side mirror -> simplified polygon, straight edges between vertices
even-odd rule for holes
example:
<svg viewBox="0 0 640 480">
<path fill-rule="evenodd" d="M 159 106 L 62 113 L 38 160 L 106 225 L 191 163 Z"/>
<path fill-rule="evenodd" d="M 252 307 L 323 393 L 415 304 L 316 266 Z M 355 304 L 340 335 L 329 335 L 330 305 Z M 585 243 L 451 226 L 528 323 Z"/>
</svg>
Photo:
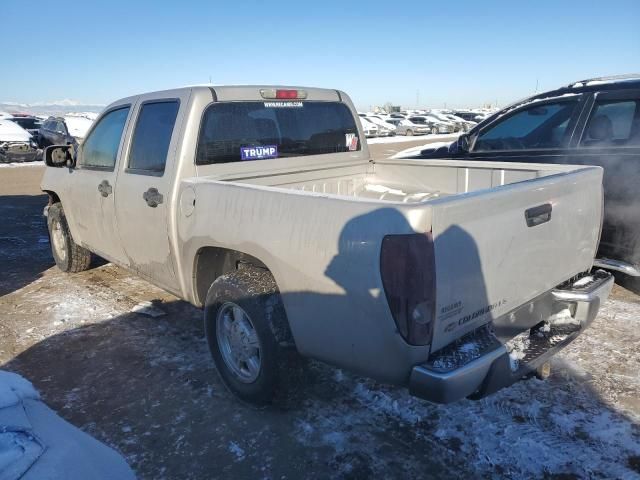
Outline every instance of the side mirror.
<svg viewBox="0 0 640 480">
<path fill-rule="evenodd" d="M 72 145 L 54 145 L 46 148 L 44 152 L 44 160 L 46 165 L 52 167 L 58 167 L 58 168 L 66 166 L 69 168 L 75 167 L 76 153 L 76 148 Z"/>
</svg>

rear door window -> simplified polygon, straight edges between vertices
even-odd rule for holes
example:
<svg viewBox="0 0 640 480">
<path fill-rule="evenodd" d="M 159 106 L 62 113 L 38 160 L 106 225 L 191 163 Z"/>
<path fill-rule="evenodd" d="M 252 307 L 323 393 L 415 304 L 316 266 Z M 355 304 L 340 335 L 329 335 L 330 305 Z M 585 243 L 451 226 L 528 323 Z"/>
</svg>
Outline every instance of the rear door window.
<svg viewBox="0 0 640 480">
<path fill-rule="evenodd" d="M 597 101 L 591 114 L 580 145 L 587 147 L 628 146 L 640 146 L 640 99 L 630 99 L 626 100 L 611 100 Z"/>
<path fill-rule="evenodd" d="M 534 104 L 514 113 L 499 121 L 481 133 L 475 143 L 473 151 L 493 151 L 560 148 L 566 145 L 568 141 L 568 126 L 578 101 L 562 101 L 554 103 Z"/>
<path fill-rule="evenodd" d="M 147 172 L 160 175 L 164 172 L 170 143 L 180 103 L 176 100 L 158 102 L 146 103 L 142 105 L 134 131 L 128 166 L 132 171 L 142 173 Z"/>
<path fill-rule="evenodd" d="M 353 116 L 345 104 L 338 102 L 248 102 L 214 103 L 205 112 L 201 125 L 196 161 L 198 165 L 254 160 L 282 157 L 294 157 L 355 151 L 361 148 L 356 124 Z"/>
<path fill-rule="evenodd" d="M 110 111 L 101 118 L 89 134 L 84 143 L 82 149 L 82 166 L 110 170 L 114 168 L 123 132 L 129 112 L 129 106 Z"/>
</svg>

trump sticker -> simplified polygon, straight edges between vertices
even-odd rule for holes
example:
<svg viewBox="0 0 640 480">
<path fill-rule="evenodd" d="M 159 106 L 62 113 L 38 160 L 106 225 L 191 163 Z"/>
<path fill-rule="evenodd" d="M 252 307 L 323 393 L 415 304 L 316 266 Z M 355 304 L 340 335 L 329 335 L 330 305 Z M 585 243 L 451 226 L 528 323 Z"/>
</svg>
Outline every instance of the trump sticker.
<svg viewBox="0 0 640 480">
<path fill-rule="evenodd" d="M 266 145 L 262 146 L 253 146 L 241 147 L 241 160 L 255 160 L 271 158 L 276 158 L 278 155 L 278 149 L 277 145 Z"/>
</svg>

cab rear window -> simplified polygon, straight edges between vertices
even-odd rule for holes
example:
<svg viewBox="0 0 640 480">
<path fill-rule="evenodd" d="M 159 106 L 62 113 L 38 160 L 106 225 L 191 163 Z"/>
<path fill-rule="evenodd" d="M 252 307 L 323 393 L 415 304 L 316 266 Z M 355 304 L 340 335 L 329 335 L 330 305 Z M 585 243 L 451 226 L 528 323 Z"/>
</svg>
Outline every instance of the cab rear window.
<svg viewBox="0 0 640 480">
<path fill-rule="evenodd" d="M 341 102 L 285 101 L 252 101 L 248 102 L 238 102 L 216 103 L 209 106 L 205 112 L 200 129 L 196 161 L 198 165 L 221 163 L 346 152 L 360 150 L 361 146 L 355 121 L 348 107 Z"/>
</svg>

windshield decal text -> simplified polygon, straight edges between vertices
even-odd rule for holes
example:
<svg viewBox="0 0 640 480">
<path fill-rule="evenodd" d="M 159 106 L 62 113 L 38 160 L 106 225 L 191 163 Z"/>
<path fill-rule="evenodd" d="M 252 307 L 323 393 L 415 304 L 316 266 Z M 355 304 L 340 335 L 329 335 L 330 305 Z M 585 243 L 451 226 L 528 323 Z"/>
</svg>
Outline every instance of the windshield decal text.
<svg viewBox="0 0 640 480">
<path fill-rule="evenodd" d="M 264 102 L 264 106 L 268 108 L 296 108 L 303 107 L 303 102 L 297 101 L 299 102 Z"/>
<path fill-rule="evenodd" d="M 241 160 L 255 160 L 271 158 L 276 158 L 278 155 L 278 145 L 265 145 L 263 146 L 251 146 L 241 147 Z"/>
</svg>

